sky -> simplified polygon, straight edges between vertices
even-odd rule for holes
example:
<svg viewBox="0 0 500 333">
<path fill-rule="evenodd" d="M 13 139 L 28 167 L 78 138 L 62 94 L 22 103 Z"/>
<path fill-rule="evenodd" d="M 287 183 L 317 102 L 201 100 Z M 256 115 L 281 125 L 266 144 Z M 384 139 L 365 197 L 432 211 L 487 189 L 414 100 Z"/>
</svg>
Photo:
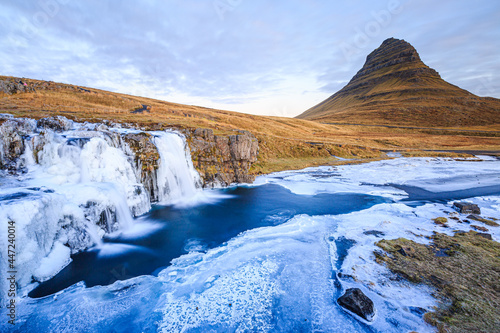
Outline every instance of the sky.
<svg viewBox="0 0 500 333">
<path fill-rule="evenodd" d="M 172 102 L 264 115 L 294 117 L 340 90 L 364 64 L 367 55 L 389 37 L 403 39 L 415 46 L 425 64 L 438 71 L 445 80 L 480 96 L 500 97 L 500 0 L 357 0 L 343 1 L 321 0 L 163 0 L 120 1 L 102 0 L 0 0 L 0 74 L 61 82 L 165 100 Z"/>
</svg>

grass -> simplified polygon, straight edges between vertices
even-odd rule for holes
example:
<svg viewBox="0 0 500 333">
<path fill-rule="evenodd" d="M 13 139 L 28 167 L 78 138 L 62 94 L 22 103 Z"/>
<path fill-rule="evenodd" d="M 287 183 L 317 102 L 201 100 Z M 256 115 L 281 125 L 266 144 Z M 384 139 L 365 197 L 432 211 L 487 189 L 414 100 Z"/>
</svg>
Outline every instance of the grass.
<svg viewBox="0 0 500 333">
<path fill-rule="evenodd" d="M 439 332 L 498 332 L 500 324 L 500 243 L 485 238 L 473 231 L 465 233 L 460 231 L 453 236 L 437 233 L 432 236 L 430 245 L 424 245 L 402 238 L 391 240 L 382 240 L 376 244 L 386 253 L 375 253 L 377 262 L 386 264 L 390 270 L 415 283 L 424 283 L 436 288 L 435 296 L 440 302 L 439 307 L 424 316 L 425 320 L 438 328 Z"/>
<path fill-rule="evenodd" d="M 423 133 L 412 129 L 321 124 L 317 122 L 292 118 L 260 116 L 174 103 L 142 97 L 109 92 L 97 89 L 58 83 L 26 79 L 22 79 L 30 85 L 37 86 L 36 92 L 7 95 L 0 92 L 0 113 L 8 113 L 22 117 L 40 118 L 57 115 L 62 115 L 76 121 L 98 122 L 108 120 L 124 124 L 132 124 L 147 129 L 160 130 L 168 128 L 188 129 L 201 128 L 209 128 L 219 135 L 237 134 L 242 130 L 249 131 L 259 139 L 259 152 L 258 163 L 250 170 L 255 174 L 334 163 L 334 156 L 353 159 L 352 163 L 362 160 L 370 160 L 379 159 L 383 154 L 379 151 L 396 149 L 405 155 L 420 156 L 436 155 L 432 152 L 424 152 L 423 149 L 436 150 L 462 149 L 467 150 L 500 150 L 500 138 L 488 136 L 455 136 Z M 149 112 L 133 114 L 142 104 L 150 106 Z M 13 78 L 0 76 L 0 80 L 8 80 Z M 438 153 L 442 156 L 451 156 L 445 153 Z"/>
<path fill-rule="evenodd" d="M 470 219 L 478 221 L 483 223 L 489 226 L 493 226 L 495 227 L 500 226 L 498 223 L 492 220 L 483 218 L 479 216 L 470 215 L 472 216 L 468 217 Z"/>
</svg>

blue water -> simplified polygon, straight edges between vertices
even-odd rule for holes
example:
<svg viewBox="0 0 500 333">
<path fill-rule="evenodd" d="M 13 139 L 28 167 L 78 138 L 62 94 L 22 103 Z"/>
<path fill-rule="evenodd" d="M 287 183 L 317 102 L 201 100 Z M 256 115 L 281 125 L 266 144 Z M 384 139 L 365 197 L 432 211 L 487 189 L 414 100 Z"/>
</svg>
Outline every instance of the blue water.
<svg viewBox="0 0 500 333">
<path fill-rule="evenodd" d="M 105 285 L 140 275 L 155 274 L 167 266 L 172 260 L 192 250 L 205 250 L 216 247 L 245 231 L 256 228 L 281 224 L 298 214 L 317 215 L 342 214 L 366 209 L 376 204 L 391 201 L 384 197 L 353 193 L 305 195 L 297 195 L 278 185 L 263 185 L 255 187 L 235 187 L 218 191 L 228 197 L 215 203 L 203 204 L 188 208 L 176 208 L 172 206 L 156 206 L 145 216 L 140 219 L 154 223 L 155 228 L 145 235 L 132 238 L 118 235 L 104 240 L 104 245 L 73 256 L 73 261 L 53 278 L 41 284 L 28 295 L 32 297 L 42 297 L 64 289 L 80 281 L 84 281 L 86 286 Z M 115 253 L 104 255 L 106 247 L 113 248 Z"/>
</svg>

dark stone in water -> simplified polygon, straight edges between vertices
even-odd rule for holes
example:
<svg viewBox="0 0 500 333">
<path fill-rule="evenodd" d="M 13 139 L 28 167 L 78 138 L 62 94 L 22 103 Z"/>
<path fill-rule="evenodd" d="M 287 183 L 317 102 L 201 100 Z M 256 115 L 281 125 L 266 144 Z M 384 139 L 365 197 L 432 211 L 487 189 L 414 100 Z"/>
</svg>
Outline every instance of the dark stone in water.
<svg viewBox="0 0 500 333">
<path fill-rule="evenodd" d="M 371 299 L 366 296 L 359 288 L 351 288 L 346 290 L 346 293 L 337 300 L 338 304 L 344 308 L 354 313 L 364 319 L 368 321 L 372 321 L 375 314 L 374 309 L 374 305 Z"/>
<path fill-rule="evenodd" d="M 409 308 L 410 312 L 411 312 L 417 315 L 422 316 L 426 313 L 429 312 L 425 309 L 420 307 L 414 307 L 410 306 Z"/>
<path fill-rule="evenodd" d="M 385 235 L 385 233 L 380 231 L 374 230 L 371 230 L 363 232 L 363 234 L 368 235 L 372 235 L 378 237 L 386 236 Z"/>
<path fill-rule="evenodd" d="M 461 213 L 466 214 L 481 214 L 480 209 L 476 204 L 472 204 L 465 202 L 454 202 L 452 207 Z"/>
</svg>

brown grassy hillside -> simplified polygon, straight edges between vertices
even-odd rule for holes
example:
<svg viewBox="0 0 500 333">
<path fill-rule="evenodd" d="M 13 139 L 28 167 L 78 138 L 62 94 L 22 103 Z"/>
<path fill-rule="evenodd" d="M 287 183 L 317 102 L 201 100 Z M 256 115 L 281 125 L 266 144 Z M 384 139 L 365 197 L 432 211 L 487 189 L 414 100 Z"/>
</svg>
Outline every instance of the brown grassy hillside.
<svg viewBox="0 0 500 333">
<path fill-rule="evenodd" d="M 266 173 L 272 171 L 301 168 L 309 166 L 342 163 L 331 155 L 359 160 L 367 158 L 379 158 L 381 154 L 380 149 L 389 150 L 420 150 L 425 149 L 448 150 L 452 149 L 465 150 L 500 150 L 500 128 L 482 127 L 475 127 L 474 130 L 482 130 L 487 132 L 469 132 L 463 128 L 452 131 L 429 131 L 425 129 L 413 129 L 378 127 L 367 127 L 323 124 L 311 121 L 291 118 L 259 116 L 181 104 L 65 84 L 29 79 L 0 76 L 0 113 L 8 113 L 18 116 L 39 118 L 57 115 L 62 115 L 74 120 L 95 122 L 109 120 L 120 123 L 132 123 L 149 129 L 178 128 L 212 128 L 216 134 L 232 134 L 242 130 L 251 132 L 258 138 L 260 148 L 259 159 L 253 169 L 253 173 Z"/>
</svg>

